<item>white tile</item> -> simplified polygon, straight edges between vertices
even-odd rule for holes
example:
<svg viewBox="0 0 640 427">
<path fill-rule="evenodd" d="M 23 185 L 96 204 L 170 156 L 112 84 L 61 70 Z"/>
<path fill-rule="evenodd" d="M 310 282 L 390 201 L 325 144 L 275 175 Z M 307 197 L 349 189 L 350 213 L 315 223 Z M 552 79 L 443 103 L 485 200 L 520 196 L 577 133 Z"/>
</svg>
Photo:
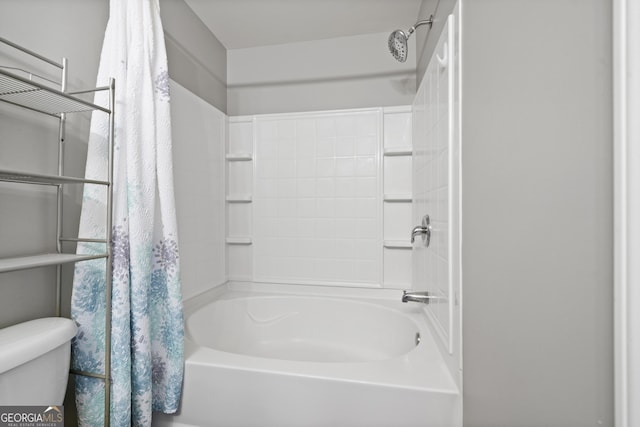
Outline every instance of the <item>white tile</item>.
<svg viewBox="0 0 640 427">
<path fill-rule="evenodd" d="M 378 223 L 375 219 L 360 219 L 360 218 L 356 220 L 356 236 L 360 239 L 374 239 L 379 236 Z"/>
<path fill-rule="evenodd" d="M 302 218 L 298 217 L 297 222 L 297 236 L 301 246 L 305 246 L 302 244 L 308 240 L 306 239 L 313 239 L 316 235 L 316 219 L 312 218 Z"/>
<path fill-rule="evenodd" d="M 278 151 L 278 144 L 277 140 L 273 139 L 262 139 L 258 138 L 256 141 L 256 157 L 260 159 L 267 157 L 277 157 Z"/>
<path fill-rule="evenodd" d="M 336 218 L 334 225 L 335 225 L 336 238 L 341 239 L 351 239 L 357 237 L 356 219 L 352 218 Z"/>
<path fill-rule="evenodd" d="M 349 177 L 342 178 L 340 177 L 335 179 L 335 197 L 340 198 L 352 198 L 356 197 L 356 179 Z"/>
<path fill-rule="evenodd" d="M 262 227 L 269 227 L 274 230 L 254 232 L 255 277 L 259 279 L 280 280 L 300 280 L 304 282 L 348 282 L 381 283 L 382 230 L 380 182 L 381 176 L 378 164 L 379 118 L 382 113 L 341 113 L 313 115 L 287 122 L 285 117 L 259 123 L 262 130 L 256 133 L 256 144 L 269 146 L 269 141 L 277 141 L 277 153 L 265 150 L 255 161 L 257 178 L 254 191 L 254 222 Z M 264 158 L 277 158 L 274 165 L 274 160 L 260 161 Z M 262 134 L 266 141 L 260 141 Z"/>
<path fill-rule="evenodd" d="M 335 149 L 335 153 L 336 157 L 353 157 L 356 153 L 356 139 L 355 135 L 350 137 L 338 137 L 336 141 Z"/>
<path fill-rule="evenodd" d="M 356 115 L 356 120 L 357 136 L 361 137 L 366 136 L 377 136 L 379 131 L 378 128 L 378 113 L 372 112 Z"/>
<path fill-rule="evenodd" d="M 228 124 L 228 135 L 229 143 L 228 152 L 230 153 L 245 152 L 253 152 L 253 122 L 233 122 Z"/>
<path fill-rule="evenodd" d="M 309 158 L 305 157 L 297 159 L 295 164 L 296 172 L 296 176 L 299 178 L 311 178 L 315 177 L 316 173 L 316 159 L 312 157 Z"/>
<path fill-rule="evenodd" d="M 335 187 L 335 178 L 331 177 L 330 178 L 318 177 L 316 181 L 316 185 L 317 197 L 322 198 L 334 198 L 336 190 Z"/>
<path fill-rule="evenodd" d="M 359 239 L 355 241 L 355 245 L 356 255 L 358 259 L 363 260 L 369 260 L 374 262 L 377 260 L 380 250 L 377 240 L 373 239 Z"/>
<path fill-rule="evenodd" d="M 365 198 L 380 197 L 379 192 L 377 181 L 376 177 L 360 177 L 356 179 L 356 191 L 357 197 L 361 198 Z"/>
<path fill-rule="evenodd" d="M 376 155 L 378 152 L 378 144 L 377 137 L 373 136 L 359 136 L 356 141 L 357 145 L 357 156 L 363 156 Z"/>
<path fill-rule="evenodd" d="M 296 124 L 295 120 L 288 120 L 277 120 L 277 132 L 278 138 L 296 138 Z"/>
<path fill-rule="evenodd" d="M 316 200 L 316 217 L 321 218 L 333 218 L 335 215 L 335 207 L 336 199 L 320 198 Z"/>
<path fill-rule="evenodd" d="M 297 174 L 296 163 L 295 159 L 278 158 L 277 167 L 277 178 L 296 178 Z"/>
<path fill-rule="evenodd" d="M 227 272 L 230 280 L 253 280 L 253 267 L 252 246 L 248 245 L 226 245 L 227 257 Z"/>
<path fill-rule="evenodd" d="M 277 137 L 278 128 L 277 130 L 277 121 L 268 119 L 256 120 L 256 138 L 260 141 L 271 140 L 275 140 Z"/>
<path fill-rule="evenodd" d="M 251 204 L 247 203 L 231 203 L 227 205 L 227 225 L 228 227 L 227 236 L 252 236 L 252 217 Z"/>
<path fill-rule="evenodd" d="M 384 148 L 401 147 L 410 147 L 412 144 L 412 126 L 411 115 L 410 111 L 405 113 L 396 113 L 384 114 Z"/>
<path fill-rule="evenodd" d="M 356 277 L 358 282 L 371 283 L 378 283 L 382 280 L 379 279 L 379 262 L 360 260 L 356 262 Z"/>
<path fill-rule="evenodd" d="M 228 162 L 228 194 L 252 194 L 252 186 L 253 176 L 252 162 Z"/>
<path fill-rule="evenodd" d="M 260 163 L 260 167 L 258 168 L 256 174 L 258 179 L 267 178 L 276 178 L 278 175 L 278 161 L 277 157 L 261 157 L 260 159 L 255 161 Z M 231 182 L 231 176 L 230 179 Z"/>
<path fill-rule="evenodd" d="M 410 157 L 396 156 L 384 158 L 384 194 L 399 194 L 406 193 L 408 189 L 412 189 L 412 163 Z"/>
<path fill-rule="evenodd" d="M 356 158 L 335 158 L 335 176 L 347 177 L 351 177 L 356 175 Z"/>
<path fill-rule="evenodd" d="M 297 206 L 297 217 L 302 219 L 311 218 L 315 218 L 317 215 L 317 200 L 314 198 L 296 198 Z"/>
<path fill-rule="evenodd" d="M 292 178 L 286 179 L 288 178 L 276 179 L 277 191 L 277 197 L 282 199 L 283 198 L 295 198 L 297 189 L 296 180 Z"/>
<path fill-rule="evenodd" d="M 318 158 L 334 158 L 336 150 L 336 138 L 332 137 L 326 137 L 324 138 L 320 138 L 316 146 L 316 153 Z"/>
<path fill-rule="evenodd" d="M 354 218 L 356 215 L 356 200 L 352 198 L 338 198 L 334 200 L 334 214 L 336 218 Z"/>
<path fill-rule="evenodd" d="M 292 159 L 296 158 L 296 142 L 295 138 L 279 138 L 277 142 L 278 151 L 277 152 L 278 158 L 283 159 Z"/>
<path fill-rule="evenodd" d="M 355 239 L 343 239 L 337 238 L 336 241 L 335 253 L 334 254 L 335 258 L 340 259 L 348 260 L 353 265 L 353 260 L 357 258 L 356 243 Z"/>
<path fill-rule="evenodd" d="M 336 116 L 335 122 L 336 136 L 341 137 L 353 137 L 357 136 L 357 125 L 356 118 L 352 116 Z"/>
<path fill-rule="evenodd" d="M 384 227 L 383 236 L 384 240 L 394 240 L 409 241 L 412 228 L 413 230 L 412 213 L 412 207 L 411 203 L 384 203 L 384 209 L 383 213 L 384 219 Z"/>
<path fill-rule="evenodd" d="M 410 289 L 411 287 L 412 275 L 411 250 L 385 249 L 383 254 L 384 262 L 384 277 L 383 282 L 385 287 L 389 287 L 401 289 Z"/>
<path fill-rule="evenodd" d="M 298 198 L 284 198 L 277 200 L 277 209 L 276 214 L 278 218 L 293 218 L 297 217 L 297 206 Z"/>
<path fill-rule="evenodd" d="M 324 238 L 320 239 L 316 239 L 314 243 L 314 253 L 316 258 L 323 259 L 327 259 L 332 258 L 335 251 L 336 243 L 334 239 L 327 238 L 327 239 Z"/>
<path fill-rule="evenodd" d="M 334 119 L 330 117 L 322 117 L 316 120 L 316 124 L 317 134 L 319 138 L 334 137 L 336 136 L 336 128 Z"/>
<path fill-rule="evenodd" d="M 296 182 L 297 189 L 296 192 L 296 198 L 315 198 L 316 194 L 316 180 L 312 177 L 310 178 L 298 178 Z"/>
<path fill-rule="evenodd" d="M 318 177 L 331 177 L 335 175 L 335 158 L 318 158 L 316 162 L 316 173 Z"/>
<path fill-rule="evenodd" d="M 335 220 L 332 218 L 317 218 L 316 221 L 316 237 L 324 239 L 335 239 Z"/>
<path fill-rule="evenodd" d="M 377 175 L 377 162 L 375 156 L 367 156 L 365 157 L 358 157 L 357 160 L 356 175 L 363 177 L 373 177 Z"/>
<path fill-rule="evenodd" d="M 317 133 L 316 127 L 316 123 L 314 119 L 297 119 L 296 122 L 296 135 L 299 140 L 310 141 L 315 141 Z"/>
<path fill-rule="evenodd" d="M 365 218 L 377 218 L 378 214 L 379 206 L 379 198 L 372 197 L 374 198 L 358 198 L 356 201 L 356 217 Z"/>
</svg>

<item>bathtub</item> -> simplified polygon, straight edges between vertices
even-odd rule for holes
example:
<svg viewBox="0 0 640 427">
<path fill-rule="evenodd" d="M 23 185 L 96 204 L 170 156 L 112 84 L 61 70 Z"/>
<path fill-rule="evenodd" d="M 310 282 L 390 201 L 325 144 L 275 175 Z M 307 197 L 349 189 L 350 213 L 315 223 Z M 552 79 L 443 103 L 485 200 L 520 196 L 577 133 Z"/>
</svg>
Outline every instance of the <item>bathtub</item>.
<svg viewBox="0 0 640 427">
<path fill-rule="evenodd" d="M 419 303 L 401 304 L 400 291 L 312 286 L 230 282 L 185 302 L 185 376 L 181 406 L 176 415 L 154 414 L 153 425 L 157 427 L 215 426 L 226 427 L 391 427 L 442 427 L 458 425 L 460 393 L 446 366 Z"/>
</svg>

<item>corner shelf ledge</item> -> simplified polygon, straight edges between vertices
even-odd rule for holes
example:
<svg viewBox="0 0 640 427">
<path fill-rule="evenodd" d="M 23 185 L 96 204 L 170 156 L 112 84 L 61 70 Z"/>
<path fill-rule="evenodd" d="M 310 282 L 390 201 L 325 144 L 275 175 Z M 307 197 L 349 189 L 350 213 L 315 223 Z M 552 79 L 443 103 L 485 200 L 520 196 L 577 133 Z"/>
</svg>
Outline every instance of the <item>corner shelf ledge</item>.
<svg viewBox="0 0 640 427">
<path fill-rule="evenodd" d="M 225 240 L 227 244 L 238 245 L 251 245 L 252 243 L 252 238 L 250 237 L 227 237 Z"/>
<path fill-rule="evenodd" d="M 411 147 L 394 147 L 390 148 L 385 148 L 383 151 L 384 156 L 411 156 L 413 153 L 413 148 Z"/>
<path fill-rule="evenodd" d="M 390 249 L 412 249 L 412 244 L 408 241 L 388 240 L 384 240 L 383 244 L 385 248 Z"/>
<path fill-rule="evenodd" d="M 252 195 L 250 194 L 238 194 L 236 195 L 230 195 L 226 196 L 226 201 L 229 203 L 251 203 L 252 201 Z"/>
<path fill-rule="evenodd" d="M 226 154 L 225 158 L 229 161 L 249 161 L 253 160 L 253 156 L 252 153 L 240 152 L 236 153 L 230 153 Z"/>
<path fill-rule="evenodd" d="M 383 198 L 384 202 L 389 202 L 393 203 L 394 202 L 398 203 L 405 202 L 412 202 L 413 200 L 412 194 L 406 193 L 408 194 L 384 194 Z"/>
</svg>

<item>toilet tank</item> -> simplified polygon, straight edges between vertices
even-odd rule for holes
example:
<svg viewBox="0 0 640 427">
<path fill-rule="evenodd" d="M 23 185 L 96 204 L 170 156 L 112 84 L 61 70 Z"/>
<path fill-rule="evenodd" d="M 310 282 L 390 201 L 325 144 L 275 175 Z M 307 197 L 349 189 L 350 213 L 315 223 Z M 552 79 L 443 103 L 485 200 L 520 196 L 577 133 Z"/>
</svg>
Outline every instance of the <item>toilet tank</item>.
<svg viewBox="0 0 640 427">
<path fill-rule="evenodd" d="M 77 327 L 73 321 L 65 318 L 53 317 L 37 319 L 0 329 L 0 405 L 59 405 L 63 403 L 69 373 L 70 353 L 70 341 L 76 335 Z"/>
</svg>

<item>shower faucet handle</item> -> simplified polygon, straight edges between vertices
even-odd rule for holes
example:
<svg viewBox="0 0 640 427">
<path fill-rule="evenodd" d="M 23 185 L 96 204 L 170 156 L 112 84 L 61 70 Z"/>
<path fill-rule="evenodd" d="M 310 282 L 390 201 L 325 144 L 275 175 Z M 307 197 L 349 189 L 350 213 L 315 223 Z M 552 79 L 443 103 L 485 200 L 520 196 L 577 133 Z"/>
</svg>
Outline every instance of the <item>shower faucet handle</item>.
<svg viewBox="0 0 640 427">
<path fill-rule="evenodd" d="M 414 244 L 416 235 L 422 235 L 422 240 L 425 247 L 429 247 L 430 243 L 431 235 L 431 230 L 430 219 L 429 215 L 425 215 L 422 219 L 422 224 L 413 228 L 411 235 L 411 243 Z"/>
</svg>

